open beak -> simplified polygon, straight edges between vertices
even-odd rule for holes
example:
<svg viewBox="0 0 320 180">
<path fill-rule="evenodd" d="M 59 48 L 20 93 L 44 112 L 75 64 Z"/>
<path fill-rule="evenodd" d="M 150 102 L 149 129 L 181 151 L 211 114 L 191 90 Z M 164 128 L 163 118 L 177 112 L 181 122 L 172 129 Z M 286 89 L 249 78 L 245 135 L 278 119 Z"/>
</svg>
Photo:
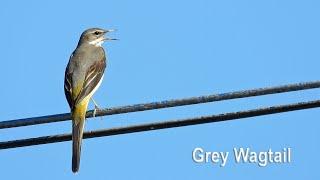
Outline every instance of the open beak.
<svg viewBox="0 0 320 180">
<path fill-rule="evenodd" d="M 114 40 L 118 40 L 120 39 L 112 38 L 105 36 L 104 39 L 104 41 Z M 108 34 L 107 33 L 116 31 L 116 29 L 107 29 L 109 30 L 105 30 L 104 33 L 104 34 Z"/>
</svg>

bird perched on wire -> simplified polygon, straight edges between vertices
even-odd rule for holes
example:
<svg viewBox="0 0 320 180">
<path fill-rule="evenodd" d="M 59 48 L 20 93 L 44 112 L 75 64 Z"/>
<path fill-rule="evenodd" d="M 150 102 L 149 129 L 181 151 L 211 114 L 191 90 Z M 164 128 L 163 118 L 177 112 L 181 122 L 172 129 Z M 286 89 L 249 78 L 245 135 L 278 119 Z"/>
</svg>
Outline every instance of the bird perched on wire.
<svg viewBox="0 0 320 180">
<path fill-rule="evenodd" d="M 76 48 L 70 57 L 69 62 L 66 68 L 64 84 L 65 95 L 71 110 L 72 126 L 72 172 L 78 172 L 80 163 L 81 146 L 87 108 L 89 102 L 93 95 L 100 85 L 103 78 L 106 65 L 106 55 L 104 50 L 102 47 L 103 42 L 110 40 L 116 40 L 105 36 L 105 34 L 115 30 L 106 30 L 98 28 L 91 28 L 84 31 L 81 35 L 80 39 Z M 97 106 L 95 102 L 95 110 Z"/>
</svg>

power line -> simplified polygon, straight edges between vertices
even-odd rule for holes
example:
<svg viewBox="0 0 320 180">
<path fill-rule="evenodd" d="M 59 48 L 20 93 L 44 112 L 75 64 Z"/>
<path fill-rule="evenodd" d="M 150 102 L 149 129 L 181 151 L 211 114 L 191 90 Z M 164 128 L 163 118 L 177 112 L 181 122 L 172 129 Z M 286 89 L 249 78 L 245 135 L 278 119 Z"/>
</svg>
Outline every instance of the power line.
<svg viewBox="0 0 320 180">
<path fill-rule="evenodd" d="M 297 103 L 284 105 L 274 106 L 243 111 L 233 112 L 216 115 L 198 117 L 194 118 L 176 120 L 172 120 L 161 122 L 150 123 L 146 124 L 136 125 L 125 127 L 121 127 L 105 129 L 94 131 L 84 132 L 84 139 L 115 135 L 124 134 L 162 129 L 172 128 L 186 126 L 201 124 L 217 122 L 245 118 L 279 113 L 292 111 L 313 108 L 320 107 L 320 100 L 316 100 L 314 101 L 303 102 Z M 54 143 L 67 141 L 71 141 L 71 134 L 62 134 L 58 135 L 46 136 L 40 137 L 27 139 L 23 139 L 3 142 L 0 142 L 0 149 L 5 149 L 36 145 Z"/>
<path fill-rule="evenodd" d="M 217 94 L 180 99 L 169 100 L 157 102 L 148 103 L 131 105 L 103 109 L 97 111 L 96 116 L 101 116 L 134 112 L 165 108 L 188 105 L 218 101 L 241 98 L 257 96 L 287 92 L 303 90 L 307 89 L 320 88 L 320 81 L 314 81 L 312 82 L 308 82 L 300 83 L 278 86 L 270 87 L 239 91 Z M 59 122 L 63 121 L 70 120 L 70 113 L 62 113 L 64 114 L 59 114 L 21 119 L 4 121 L 0 122 L 0 129 L 17 127 L 48 123 Z M 93 113 L 93 109 L 87 112 L 87 118 L 92 117 Z"/>
</svg>

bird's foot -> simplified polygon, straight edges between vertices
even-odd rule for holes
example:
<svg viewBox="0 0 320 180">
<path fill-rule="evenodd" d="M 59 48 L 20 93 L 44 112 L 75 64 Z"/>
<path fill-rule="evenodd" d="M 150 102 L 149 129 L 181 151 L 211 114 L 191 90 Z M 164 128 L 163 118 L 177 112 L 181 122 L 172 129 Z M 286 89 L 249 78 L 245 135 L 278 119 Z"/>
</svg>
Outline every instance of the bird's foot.
<svg viewBox="0 0 320 180">
<path fill-rule="evenodd" d="M 98 105 L 94 100 L 92 97 L 91 99 L 94 104 L 93 117 L 97 117 L 96 116 L 97 111 L 101 110 L 101 109 Z M 102 121 L 102 117 L 101 115 L 101 119 Z"/>
<path fill-rule="evenodd" d="M 93 117 L 96 117 L 96 113 L 98 109 L 99 110 L 101 109 L 99 107 L 95 105 L 94 108 L 93 113 Z"/>
</svg>

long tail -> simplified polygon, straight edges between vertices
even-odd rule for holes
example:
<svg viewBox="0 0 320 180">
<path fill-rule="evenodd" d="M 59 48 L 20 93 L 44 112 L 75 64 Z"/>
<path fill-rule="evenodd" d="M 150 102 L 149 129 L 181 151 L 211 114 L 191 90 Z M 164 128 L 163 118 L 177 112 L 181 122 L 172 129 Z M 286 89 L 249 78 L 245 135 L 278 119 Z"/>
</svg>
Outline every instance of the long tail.
<svg viewBox="0 0 320 180">
<path fill-rule="evenodd" d="M 72 112 L 72 120 L 73 118 L 72 125 L 72 139 L 73 143 L 72 150 L 72 170 L 74 173 L 78 172 L 80 164 L 81 147 L 83 135 L 84 126 L 85 122 L 85 118 L 87 106 L 86 104 L 84 105 L 76 106 Z"/>
</svg>

